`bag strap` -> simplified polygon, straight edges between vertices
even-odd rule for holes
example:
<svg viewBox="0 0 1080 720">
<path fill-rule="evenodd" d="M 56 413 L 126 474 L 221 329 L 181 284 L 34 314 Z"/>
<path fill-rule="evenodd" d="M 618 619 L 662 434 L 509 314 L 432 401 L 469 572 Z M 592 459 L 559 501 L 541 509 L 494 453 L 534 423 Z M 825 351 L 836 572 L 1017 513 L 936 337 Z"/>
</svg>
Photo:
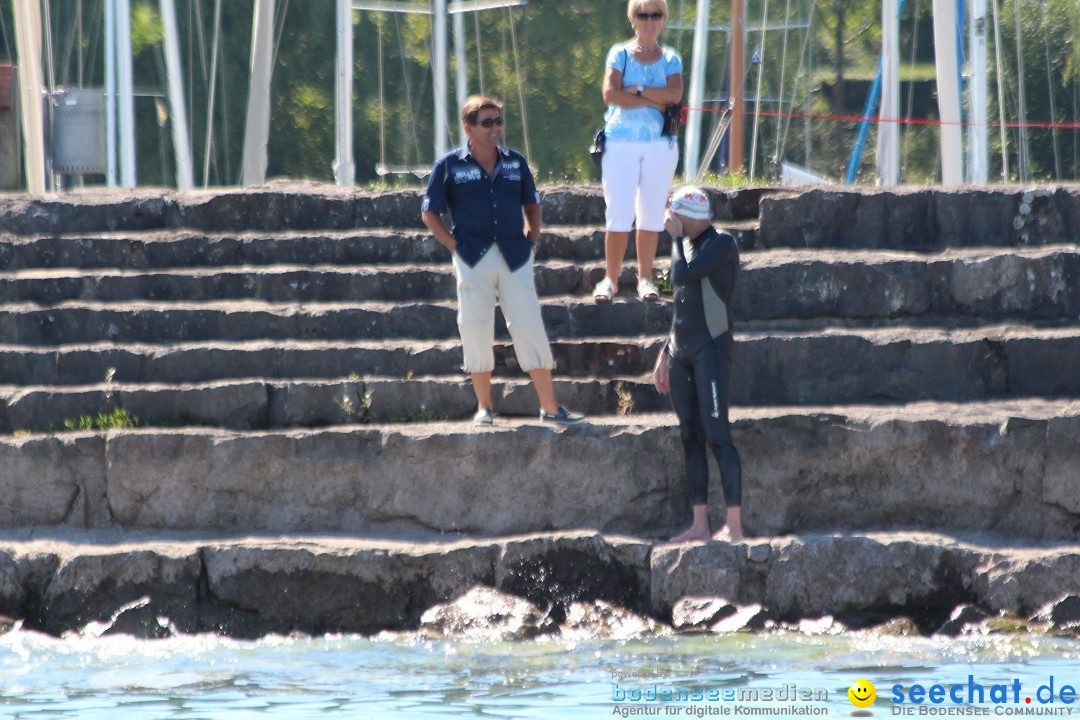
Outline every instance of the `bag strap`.
<svg viewBox="0 0 1080 720">
<path fill-rule="evenodd" d="M 622 73 L 624 80 L 625 78 L 626 68 L 628 63 L 629 53 L 628 49 L 624 46 L 622 49 L 623 57 L 623 62 Z M 604 123 L 600 129 L 606 131 L 607 119 L 605 116 Z"/>
</svg>

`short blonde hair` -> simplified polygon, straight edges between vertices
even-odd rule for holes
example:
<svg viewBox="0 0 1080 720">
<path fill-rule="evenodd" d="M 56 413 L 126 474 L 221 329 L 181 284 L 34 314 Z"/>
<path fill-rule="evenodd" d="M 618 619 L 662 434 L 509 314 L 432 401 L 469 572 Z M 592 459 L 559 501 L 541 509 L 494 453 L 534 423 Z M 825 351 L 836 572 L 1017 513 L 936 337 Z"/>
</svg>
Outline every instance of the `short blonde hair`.
<svg viewBox="0 0 1080 720">
<path fill-rule="evenodd" d="M 666 0 L 629 0 L 627 8 L 627 16 L 632 22 L 634 19 L 637 11 L 643 4 L 650 3 L 659 5 L 666 19 L 669 15 L 668 5 Z"/>
</svg>

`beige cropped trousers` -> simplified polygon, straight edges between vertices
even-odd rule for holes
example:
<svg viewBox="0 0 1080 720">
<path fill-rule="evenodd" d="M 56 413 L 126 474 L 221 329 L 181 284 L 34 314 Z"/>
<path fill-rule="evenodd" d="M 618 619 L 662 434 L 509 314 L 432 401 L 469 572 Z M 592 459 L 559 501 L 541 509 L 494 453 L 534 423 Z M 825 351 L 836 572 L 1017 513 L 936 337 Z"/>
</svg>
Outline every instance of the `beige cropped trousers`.
<svg viewBox="0 0 1080 720">
<path fill-rule="evenodd" d="M 555 365 L 541 315 L 541 309 L 535 286 L 532 253 L 524 265 L 512 272 L 497 247 L 493 245 L 475 266 L 471 268 L 454 253 L 453 262 L 457 283 L 459 332 L 462 340 L 465 370 L 469 373 L 492 372 L 495 363 L 493 351 L 496 301 L 501 306 L 514 346 L 519 366 L 526 372 L 536 369 L 553 369 Z"/>
</svg>

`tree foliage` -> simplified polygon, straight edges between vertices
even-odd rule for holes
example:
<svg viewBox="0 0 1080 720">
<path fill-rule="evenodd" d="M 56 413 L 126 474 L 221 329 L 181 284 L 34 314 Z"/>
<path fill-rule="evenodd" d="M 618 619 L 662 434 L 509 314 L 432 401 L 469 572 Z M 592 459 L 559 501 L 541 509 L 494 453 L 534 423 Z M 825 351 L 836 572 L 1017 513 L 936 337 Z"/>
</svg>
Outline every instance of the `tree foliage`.
<svg viewBox="0 0 1080 720">
<path fill-rule="evenodd" d="M 836 178 L 842 174 L 855 137 L 856 123 L 821 119 L 817 116 L 860 113 L 877 67 L 881 43 L 880 0 L 746 0 L 746 158 L 754 153 L 758 178 L 771 158 L 785 158 Z M 526 6 L 467 14 L 464 21 L 468 89 L 504 99 L 507 143 L 528 151 L 542 181 L 597 178 L 585 150 L 604 113 L 600 87 L 607 48 L 632 36 L 623 0 L 571 3 L 531 0 Z M 430 164 L 434 144 L 430 16 L 356 11 L 354 15 L 354 148 L 358 183 L 419 183 L 411 174 L 378 175 L 378 168 L 424 168 Z M 334 155 L 335 8 L 332 0 L 278 0 L 268 174 L 331 180 Z M 247 98 L 253 0 L 223 0 L 214 96 L 210 96 L 215 0 L 176 0 L 196 180 L 219 186 L 238 182 Z M 1004 117 L 998 118 L 997 76 L 989 78 L 992 122 L 1076 122 L 1080 97 L 1080 8 L 1075 0 L 999 0 L 1001 47 L 991 46 L 991 71 L 1002 75 Z M 138 169 L 139 184 L 174 184 L 174 169 L 163 50 L 162 25 L 157 0 L 132 0 L 132 45 L 135 67 Z M 57 86 L 103 86 L 102 0 L 69 0 L 49 3 L 53 54 L 52 79 Z M 936 117 L 933 76 L 933 21 L 931 0 L 907 0 L 901 20 L 902 112 L 918 117 Z M 1074 129 L 1028 128 L 1025 172 L 1033 178 L 1074 178 L 1080 170 L 1080 143 Z M 707 137 L 728 94 L 730 3 L 713 2 L 706 88 L 703 129 Z M 912 183 L 933 180 L 937 172 L 937 131 L 931 126 L 903 127 L 902 178 Z M 680 51 L 690 78 L 695 1 L 669 0 L 672 15 L 662 40 Z M 0 1 L 0 61 L 16 59 L 11 3 Z M 1011 126 L 1004 139 L 1010 179 L 1018 178 L 1021 130 Z M 991 133 L 991 178 L 1003 174 L 1002 144 L 996 128 Z M 873 177 L 873 135 L 860 165 L 860 177 Z M 458 113 L 450 111 L 447 131 L 453 143 L 458 141 Z M 454 57 L 451 51 L 449 107 L 453 108 Z"/>
</svg>

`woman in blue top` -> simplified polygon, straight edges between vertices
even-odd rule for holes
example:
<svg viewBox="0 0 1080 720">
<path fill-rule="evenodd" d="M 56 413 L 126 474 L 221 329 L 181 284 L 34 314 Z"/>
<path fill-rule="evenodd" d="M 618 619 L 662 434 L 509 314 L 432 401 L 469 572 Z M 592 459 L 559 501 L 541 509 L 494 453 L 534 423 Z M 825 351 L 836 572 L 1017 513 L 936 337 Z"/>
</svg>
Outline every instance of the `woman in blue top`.
<svg viewBox="0 0 1080 720">
<path fill-rule="evenodd" d="M 605 117 L 606 144 L 602 162 L 602 173 L 606 207 L 606 276 L 594 289 L 596 302 L 609 302 L 618 291 L 618 282 L 631 228 L 636 218 L 636 238 L 638 273 L 638 295 L 643 300 L 657 300 L 658 294 L 652 275 L 659 231 L 663 229 L 666 201 L 678 160 L 675 138 L 662 135 L 664 107 L 679 102 L 683 88 L 681 59 L 675 51 L 661 46 L 657 40 L 668 16 L 667 0 L 629 0 L 627 13 L 635 34 L 633 39 L 613 46 L 607 56 L 603 87 L 603 98 L 608 107 Z"/>
</svg>

